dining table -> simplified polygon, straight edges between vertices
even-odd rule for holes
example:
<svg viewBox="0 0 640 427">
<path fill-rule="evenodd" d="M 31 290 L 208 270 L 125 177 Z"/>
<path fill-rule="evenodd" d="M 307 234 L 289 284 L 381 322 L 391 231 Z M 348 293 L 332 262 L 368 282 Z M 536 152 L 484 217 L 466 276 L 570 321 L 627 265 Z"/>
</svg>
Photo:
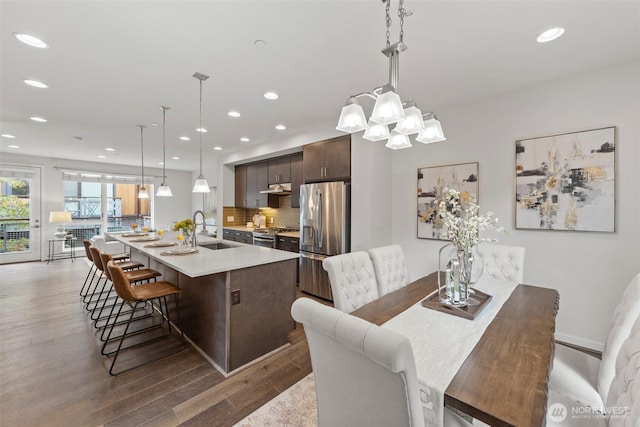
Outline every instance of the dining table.
<svg viewBox="0 0 640 427">
<path fill-rule="evenodd" d="M 356 310 L 350 314 L 389 328 L 409 336 L 418 366 L 423 352 L 428 351 L 433 358 L 447 359 L 456 340 L 441 339 L 447 333 L 438 329 L 450 327 L 479 331 L 477 338 L 467 343 L 468 349 L 450 380 L 444 389 L 444 406 L 456 409 L 491 426 L 545 426 L 545 420 L 549 377 L 553 361 L 555 320 L 559 305 L 558 290 L 533 285 L 505 282 L 503 286 L 499 283 L 476 284 L 481 289 L 493 289 L 496 295 L 475 319 L 466 319 L 424 307 L 421 302 L 438 290 L 438 273 L 436 272 L 419 279 Z M 417 368 L 419 383 L 428 383 L 431 375 L 438 376 L 440 367 L 432 360 Z M 420 315 L 435 319 L 436 323 L 420 325 Z M 426 349 L 424 343 L 430 343 L 432 337 L 439 347 Z M 484 322 L 482 329 L 477 326 Z"/>
</svg>

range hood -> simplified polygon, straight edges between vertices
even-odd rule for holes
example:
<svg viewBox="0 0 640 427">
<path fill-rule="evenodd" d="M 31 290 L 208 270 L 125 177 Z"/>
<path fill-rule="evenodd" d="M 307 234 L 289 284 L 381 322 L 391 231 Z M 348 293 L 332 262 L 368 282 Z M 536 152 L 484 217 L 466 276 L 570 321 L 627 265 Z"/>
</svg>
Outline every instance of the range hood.
<svg viewBox="0 0 640 427">
<path fill-rule="evenodd" d="M 278 184 L 270 185 L 268 189 L 260 191 L 261 194 L 267 194 L 286 195 L 291 194 L 291 183 L 285 183 L 281 184 Z"/>
</svg>

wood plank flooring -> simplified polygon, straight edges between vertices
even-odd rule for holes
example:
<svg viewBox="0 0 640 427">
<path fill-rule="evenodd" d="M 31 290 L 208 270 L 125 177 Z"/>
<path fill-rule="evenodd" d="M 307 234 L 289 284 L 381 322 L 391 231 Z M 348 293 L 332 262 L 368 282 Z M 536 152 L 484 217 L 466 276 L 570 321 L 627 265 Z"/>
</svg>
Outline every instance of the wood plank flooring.
<svg viewBox="0 0 640 427">
<path fill-rule="evenodd" d="M 290 346 L 265 360 L 226 378 L 190 345 L 182 352 L 115 377 L 110 377 L 93 328 L 78 294 L 89 268 L 83 257 L 73 262 L 69 260 L 57 260 L 48 265 L 44 262 L 0 265 L 0 426 L 231 426 L 310 373 L 311 367 L 307 343 L 300 325 L 290 334 Z"/>
</svg>

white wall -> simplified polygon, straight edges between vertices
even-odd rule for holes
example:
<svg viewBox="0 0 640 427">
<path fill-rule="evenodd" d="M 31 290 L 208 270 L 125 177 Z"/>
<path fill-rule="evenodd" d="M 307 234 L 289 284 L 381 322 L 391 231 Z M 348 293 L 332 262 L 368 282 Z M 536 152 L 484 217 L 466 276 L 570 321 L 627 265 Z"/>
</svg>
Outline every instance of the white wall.
<svg viewBox="0 0 640 427">
<path fill-rule="evenodd" d="M 56 224 L 49 224 L 48 219 L 49 212 L 62 210 L 64 206 L 64 200 L 63 183 L 61 171 L 56 168 L 138 175 L 140 171 L 138 167 L 78 161 L 3 153 L 1 161 L 6 164 L 12 164 L 41 167 L 41 192 L 42 196 L 41 207 L 42 240 L 46 242 L 47 237 L 53 234 L 56 228 Z M 191 173 L 187 172 L 167 170 L 167 183 L 171 188 L 174 196 L 170 198 L 155 197 L 153 206 L 155 223 L 156 226 L 167 226 L 173 221 L 191 216 Z M 159 177 L 154 180 L 154 190 L 161 184 L 162 169 L 145 168 L 145 175 Z M 41 244 L 41 259 L 46 259 L 47 244 Z"/>
<path fill-rule="evenodd" d="M 632 277 L 640 271 L 640 142 L 640 63 L 634 62 L 614 67 L 594 71 L 496 97 L 437 111 L 447 137 L 447 142 L 428 145 L 419 145 L 394 153 L 392 171 L 393 241 L 402 245 L 407 255 L 411 277 L 417 277 L 436 270 L 437 251 L 443 242 L 416 239 L 416 169 L 422 167 L 479 161 L 480 205 L 483 211 L 494 211 L 509 234 L 500 238 L 502 244 L 525 246 L 526 252 L 524 278 L 526 283 L 558 289 L 560 296 L 560 308 L 557 318 L 556 337 L 592 348 L 602 348 L 614 306 Z M 598 128 L 616 125 L 617 130 L 616 151 L 616 233 L 609 233 L 514 230 L 515 140 Z"/>
<path fill-rule="evenodd" d="M 352 135 L 352 175 L 351 198 L 351 251 L 357 251 L 387 245 L 392 242 L 392 210 L 391 195 L 393 191 L 391 176 L 392 159 L 393 153 L 388 149 L 384 147 L 385 141 L 372 142 L 362 138 L 362 133 Z"/>
</svg>

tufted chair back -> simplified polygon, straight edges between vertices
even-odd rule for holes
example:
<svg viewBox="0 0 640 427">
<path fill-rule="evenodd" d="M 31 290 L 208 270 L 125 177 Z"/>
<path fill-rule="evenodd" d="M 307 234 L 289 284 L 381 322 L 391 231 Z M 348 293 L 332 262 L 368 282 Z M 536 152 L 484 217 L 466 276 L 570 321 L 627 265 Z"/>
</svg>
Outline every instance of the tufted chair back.
<svg viewBox="0 0 640 427">
<path fill-rule="evenodd" d="M 372 261 L 378 285 L 379 297 L 406 286 L 410 282 L 408 270 L 402 248 L 398 244 L 370 249 L 368 252 Z"/>
<path fill-rule="evenodd" d="M 485 244 L 481 244 L 477 246 L 477 253 L 481 256 L 483 265 L 483 271 L 482 276 L 494 280 L 501 280 L 520 283 L 523 283 L 523 272 L 525 253 L 525 248 L 516 246 Z"/>
<path fill-rule="evenodd" d="M 611 427 L 637 427 L 640 422 L 640 318 L 638 318 L 632 328 L 630 334 L 623 344 L 618 355 L 615 368 L 616 374 L 611 383 L 607 398 L 603 400 L 608 411 L 608 425 Z M 622 417 L 620 413 L 613 413 L 622 409 L 628 411 Z"/>
<path fill-rule="evenodd" d="M 614 311 L 611 328 L 607 337 L 602 355 L 602 360 L 598 374 L 597 384 L 598 392 L 602 398 L 603 402 L 607 402 L 610 387 L 616 372 L 616 364 L 621 348 L 625 342 L 640 315 L 640 274 L 637 274 L 632 280 L 625 290 L 619 302 Z M 640 405 L 640 401 L 636 403 Z"/>
<path fill-rule="evenodd" d="M 369 255 L 365 252 L 359 251 L 334 256 L 326 258 L 322 263 L 323 267 L 328 273 L 334 300 L 334 305 L 338 310 L 348 313 L 370 302 L 379 298 L 378 286 L 374 269 Z"/>
<path fill-rule="evenodd" d="M 411 344 L 406 337 L 335 309 L 306 298 L 298 298 L 291 307 L 292 318 L 303 324 L 309 346 L 316 387 L 319 427 L 352 426 L 423 426 L 424 422 L 420 400 L 415 363 Z"/>
</svg>

